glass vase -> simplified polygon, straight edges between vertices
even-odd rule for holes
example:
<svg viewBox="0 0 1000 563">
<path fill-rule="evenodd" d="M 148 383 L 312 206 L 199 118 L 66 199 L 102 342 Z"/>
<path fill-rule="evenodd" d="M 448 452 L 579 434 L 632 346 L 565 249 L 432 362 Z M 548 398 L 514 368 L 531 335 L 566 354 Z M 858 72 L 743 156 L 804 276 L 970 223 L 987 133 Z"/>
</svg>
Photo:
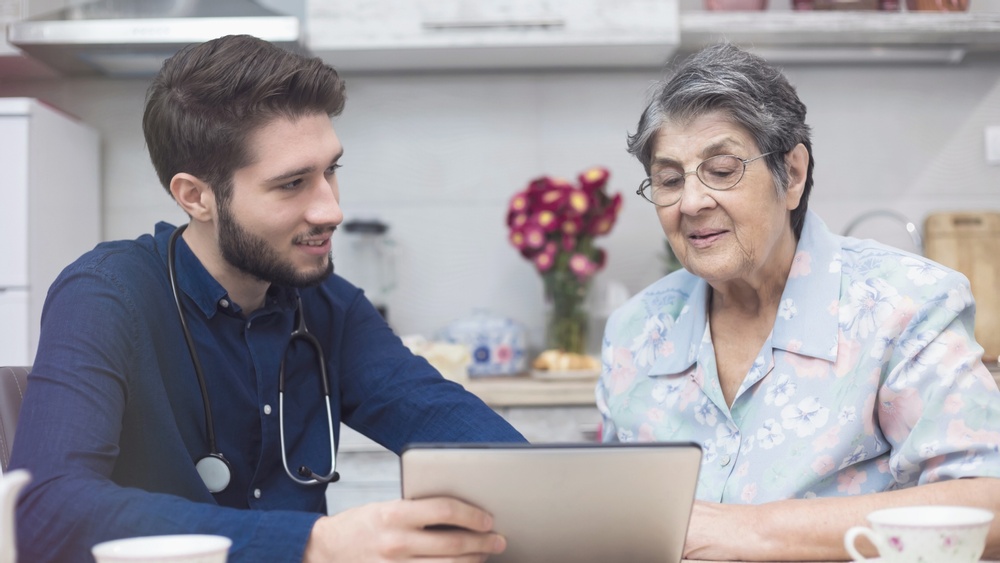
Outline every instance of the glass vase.
<svg viewBox="0 0 1000 563">
<path fill-rule="evenodd" d="M 546 328 L 546 348 L 581 354 L 586 353 L 587 338 L 590 321 L 586 302 L 591 280 L 582 280 L 572 272 L 556 271 L 547 273 L 544 278 L 547 311 Z"/>
</svg>

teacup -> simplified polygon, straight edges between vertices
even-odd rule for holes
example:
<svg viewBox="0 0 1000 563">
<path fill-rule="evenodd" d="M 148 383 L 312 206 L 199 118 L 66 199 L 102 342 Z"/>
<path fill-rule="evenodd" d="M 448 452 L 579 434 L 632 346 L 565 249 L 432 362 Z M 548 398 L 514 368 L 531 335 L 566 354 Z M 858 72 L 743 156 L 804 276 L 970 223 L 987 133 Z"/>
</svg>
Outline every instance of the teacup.
<svg viewBox="0 0 1000 563">
<path fill-rule="evenodd" d="M 994 514 L 987 510 L 969 507 L 949 506 L 911 506 L 874 511 L 866 517 L 872 527 L 859 526 L 850 528 L 845 534 L 844 545 L 854 561 L 876 561 L 862 556 L 854 546 L 859 535 L 870 540 L 878 550 L 880 563 L 971 563 L 978 562 L 985 549 L 986 539 Z"/>
<path fill-rule="evenodd" d="M 98 563 L 226 563 L 228 552 L 232 542 L 229 538 L 213 535 L 188 534 L 190 535 L 170 535 L 137 537 L 104 542 L 96 545 L 90 550 Z"/>
</svg>

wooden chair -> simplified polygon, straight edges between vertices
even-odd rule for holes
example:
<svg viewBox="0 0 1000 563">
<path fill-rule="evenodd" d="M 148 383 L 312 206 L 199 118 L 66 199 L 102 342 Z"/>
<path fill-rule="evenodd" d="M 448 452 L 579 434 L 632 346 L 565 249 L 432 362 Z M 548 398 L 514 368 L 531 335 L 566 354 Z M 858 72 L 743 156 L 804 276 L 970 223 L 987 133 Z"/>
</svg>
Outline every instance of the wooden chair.
<svg viewBox="0 0 1000 563">
<path fill-rule="evenodd" d="M 30 366 L 0 366 L 0 471 L 6 472 L 9 462 L 17 422 L 24 393 L 27 383 L 28 374 L 31 370 Z"/>
</svg>

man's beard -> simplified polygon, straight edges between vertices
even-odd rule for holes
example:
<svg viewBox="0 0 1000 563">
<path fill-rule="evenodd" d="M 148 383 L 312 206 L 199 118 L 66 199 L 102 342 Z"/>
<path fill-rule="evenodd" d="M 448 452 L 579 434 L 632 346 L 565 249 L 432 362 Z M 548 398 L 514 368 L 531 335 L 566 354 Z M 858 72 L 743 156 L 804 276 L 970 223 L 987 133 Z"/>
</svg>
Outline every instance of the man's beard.
<svg viewBox="0 0 1000 563">
<path fill-rule="evenodd" d="M 257 236 L 242 227 L 230 212 L 228 204 L 224 203 L 219 206 L 219 242 L 222 255 L 225 260 L 240 271 L 260 280 L 274 285 L 298 288 L 311 287 L 317 285 L 329 277 L 334 269 L 332 256 L 328 256 L 327 267 L 316 273 L 299 273 L 293 265 L 283 260 L 265 239 Z"/>
</svg>

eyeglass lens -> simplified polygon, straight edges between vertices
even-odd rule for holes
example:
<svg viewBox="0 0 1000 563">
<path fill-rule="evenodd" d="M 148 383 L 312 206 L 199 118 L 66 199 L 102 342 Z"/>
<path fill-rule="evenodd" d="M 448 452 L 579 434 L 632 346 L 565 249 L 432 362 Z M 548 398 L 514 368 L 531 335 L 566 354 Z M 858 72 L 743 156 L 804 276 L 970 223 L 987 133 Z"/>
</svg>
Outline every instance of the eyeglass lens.
<svg viewBox="0 0 1000 563">
<path fill-rule="evenodd" d="M 720 191 L 730 189 L 740 181 L 745 171 L 744 161 L 734 155 L 719 155 L 707 159 L 700 163 L 694 172 L 702 183 L 712 189 Z M 649 178 L 641 194 L 654 203 L 661 206 L 670 205 L 678 201 L 684 188 L 686 176 L 691 173 L 685 173 L 677 169 L 661 170 Z"/>
</svg>

